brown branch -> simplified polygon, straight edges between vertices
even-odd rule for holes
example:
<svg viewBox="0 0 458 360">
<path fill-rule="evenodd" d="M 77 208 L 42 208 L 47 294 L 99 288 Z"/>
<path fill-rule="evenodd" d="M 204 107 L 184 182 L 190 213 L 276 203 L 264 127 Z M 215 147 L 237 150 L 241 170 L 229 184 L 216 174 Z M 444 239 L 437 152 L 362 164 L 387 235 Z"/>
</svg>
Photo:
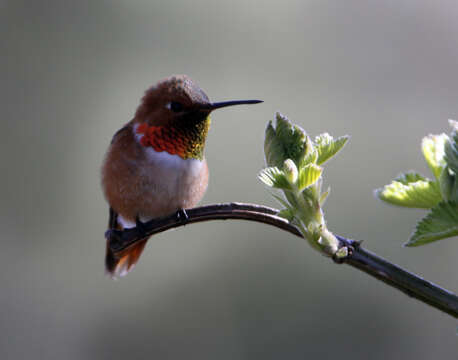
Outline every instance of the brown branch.
<svg viewBox="0 0 458 360">
<path fill-rule="evenodd" d="M 212 220 L 236 219 L 253 221 L 272 225 L 302 238 L 300 230 L 285 219 L 277 216 L 279 210 L 259 205 L 238 203 L 226 203 L 204 206 L 186 210 L 187 218 L 180 217 L 175 214 L 159 219 L 155 219 L 143 224 L 142 234 L 135 228 L 122 231 L 110 230 L 106 233 L 110 240 L 110 247 L 115 253 L 119 253 L 146 237 L 174 228 L 188 224 Z M 348 248 L 348 256 L 339 259 L 333 258 L 335 262 L 347 264 L 362 271 L 411 296 L 458 319 L 458 297 L 453 293 L 425 280 L 418 276 L 405 270 L 366 250 L 356 241 L 337 236 L 340 242 L 340 247 Z"/>
</svg>

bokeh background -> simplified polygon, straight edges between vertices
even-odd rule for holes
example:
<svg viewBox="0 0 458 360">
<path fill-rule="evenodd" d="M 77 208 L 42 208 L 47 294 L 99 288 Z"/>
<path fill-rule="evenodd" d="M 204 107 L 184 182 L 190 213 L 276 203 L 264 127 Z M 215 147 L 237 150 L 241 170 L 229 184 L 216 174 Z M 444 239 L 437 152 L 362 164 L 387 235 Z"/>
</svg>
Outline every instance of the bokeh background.
<svg viewBox="0 0 458 360">
<path fill-rule="evenodd" d="M 374 199 L 373 191 L 404 170 L 415 169 L 430 175 L 419 151 L 423 135 L 448 131 L 447 118 L 458 118 L 458 4 L 454 1 L 264 1 L 244 0 L 220 1 L 38 1 L 4 0 L 0 2 L 1 184 L 0 359 L 293 359 L 338 357 L 342 359 L 411 359 L 454 358 L 458 352 L 457 321 L 349 267 L 335 265 L 311 250 L 304 241 L 267 226 L 233 221 L 199 224 L 160 234 L 150 241 L 136 269 L 118 282 L 104 276 L 103 261 L 108 210 L 100 188 L 99 168 L 112 134 L 132 117 L 144 90 L 163 77 L 179 72 L 192 76 L 214 101 L 238 98 L 262 98 L 265 104 L 228 109 L 214 114 L 206 154 L 212 174 L 204 203 L 235 201 L 255 202 L 277 206 L 255 175 L 263 165 L 262 141 L 265 125 L 278 109 L 313 135 L 326 131 L 336 136 L 350 133 L 350 144 L 325 170 L 325 182 L 333 188 L 325 209 L 331 231 L 365 241 L 365 247 L 455 292 L 458 288 L 457 238 L 414 249 L 401 247 L 424 212 L 391 207 Z"/>
</svg>

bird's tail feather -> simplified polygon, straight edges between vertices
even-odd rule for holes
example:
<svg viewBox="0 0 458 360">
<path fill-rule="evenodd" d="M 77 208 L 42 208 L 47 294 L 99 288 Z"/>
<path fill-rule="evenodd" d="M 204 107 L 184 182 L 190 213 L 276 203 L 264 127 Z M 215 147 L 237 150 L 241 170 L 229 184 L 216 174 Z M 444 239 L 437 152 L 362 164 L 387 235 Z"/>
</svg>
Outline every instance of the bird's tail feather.
<svg viewBox="0 0 458 360">
<path fill-rule="evenodd" d="M 121 277 L 125 276 L 128 272 L 132 270 L 139 259 L 148 239 L 144 239 L 131 246 L 119 253 L 114 253 L 111 249 L 109 245 L 110 241 L 110 237 L 108 237 L 106 247 L 105 267 L 106 271 L 112 278 Z"/>
<path fill-rule="evenodd" d="M 105 272 L 113 278 L 125 276 L 128 272 L 132 270 L 139 259 L 148 239 L 148 237 L 127 248 L 119 253 L 114 253 L 110 247 L 111 236 L 107 234 L 106 240 Z M 122 230 L 122 226 L 118 222 L 118 215 L 110 206 L 109 213 L 108 229 L 115 229 Z"/>
</svg>

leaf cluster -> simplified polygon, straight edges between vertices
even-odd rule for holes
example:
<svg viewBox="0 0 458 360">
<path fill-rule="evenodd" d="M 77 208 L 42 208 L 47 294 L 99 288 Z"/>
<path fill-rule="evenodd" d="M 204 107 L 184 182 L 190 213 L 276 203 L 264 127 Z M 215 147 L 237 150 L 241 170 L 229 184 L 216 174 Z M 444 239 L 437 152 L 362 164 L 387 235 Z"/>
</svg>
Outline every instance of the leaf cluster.
<svg viewBox="0 0 458 360">
<path fill-rule="evenodd" d="M 323 170 L 322 165 L 340 151 L 348 140 L 348 136 L 343 136 L 335 139 L 327 133 L 317 136 L 314 142 L 300 126 L 292 124 L 284 115 L 277 113 L 275 128 L 271 120 L 268 124 L 265 134 L 264 151 L 267 168 L 263 169 L 259 175 L 260 180 L 269 187 L 280 189 L 286 191 L 291 191 L 302 192 L 320 179 Z"/>
<path fill-rule="evenodd" d="M 293 124 L 282 114 L 276 113 L 275 127 L 271 120 L 266 129 L 264 146 L 265 158 L 267 167 L 260 172 L 258 177 L 266 186 L 282 191 L 284 196 L 273 195 L 284 207 L 279 214 L 299 226 L 306 237 L 314 244 L 320 239 L 329 238 L 329 242 L 322 246 L 325 247 L 334 242 L 333 236 L 326 230 L 323 214 L 321 208 L 330 190 L 321 192 L 323 164 L 337 154 L 343 147 L 348 140 L 348 136 L 343 136 L 336 139 L 326 133 L 319 135 L 313 141 L 302 128 Z"/>
<path fill-rule="evenodd" d="M 458 121 L 449 120 L 452 130 L 451 134 L 429 135 L 422 140 L 422 149 L 423 155 L 434 177 L 432 180 L 414 172 L 410 172 L 402 174 L 387 185 L 375 191 L 376 196 L 385 202 L 395 205 L 413 208 L 429 209 L 428 214 L 418 222 L 415 230 L 405 246 L 417 246 L 458 235 Z"/>
</svg>

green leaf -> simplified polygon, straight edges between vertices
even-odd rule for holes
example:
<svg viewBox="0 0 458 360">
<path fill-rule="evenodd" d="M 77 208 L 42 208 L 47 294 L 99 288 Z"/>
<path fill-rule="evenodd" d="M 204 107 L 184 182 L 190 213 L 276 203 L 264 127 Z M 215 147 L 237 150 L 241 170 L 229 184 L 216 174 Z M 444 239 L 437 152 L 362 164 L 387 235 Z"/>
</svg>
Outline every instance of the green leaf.
<svg viewBox="0 0 458 360">
<path fill-rule="evenodd" d="M 315 165 L 318 159 L 318 153 L 316 149 L 313 149 L 307 153 L 307 155 L 303 158 L 301 164 L 300 163 L 299 167 L 305 166 L 312 163 Z M 311 144 L 312 142 L 310 141 L 309 143 Z"/>
<path fill-rule="evenodd" d="M 448 201 L 458 201 L 458 181 L 457 176 L 452 172 L 447 165 L 442 172 L 439 179 L 440 189 L 442 196 L 443 200 Z"/>
<path fill-rule="evenodd" d="M 259 173 L 258 178 L 265 184 L 270 187 L 282 189 L 287 189 L 287 190 L 291 189 L 291 185 L 288 180 L 284 173 L 276 167 L 270 167 L 264 169 Z"/>
<path fill-rule="evenodd" d="M 296 218 L 297 211 L 296 211 L 294 206 L 289 204 L 289 203 L 280 196 L 279 196 L 275 194 L 271 194 L 280 204 L 284 206 L 284 209 L 280 210 L 278 214 L 277 215 L 284 218 L 293 224 L 297 224 L 297 216 Z M 286 193 L 290 195 L 292 194 L 290 193 Z"/>
<path fill-rule="evenodd" d="M 426 161 L 436 179 L 439 179 L 441 173 L 446 164 L 444 156 L 445 156 L 444 147 L 448 137 L 446 134 L 442 134 L 438 135 L 430 135 L 422 139 L 422 151 Z"/>
<path fill-rule="evenodd" d="M 458 121 L 449 120 L 450 125 L 452 126 L 453 130 L 450 137 L 446 142 L 444 147 L 445 155 L 445 161 L 451 171 L 452 170 L 456 174 L 458 174 Z"/>
<path fill-rule="evenodd" d="M 416 182 L 419 181 L 427 181 L 429 180 L 420 174 L 412 171 L 410 172 L 409 172 L 401 174 L 396 178 L 393 180 L 399 182 L 405 185 L 407 185 L 410 183 Z"/>
<path fill-rule="evenodd" d="M 319 166 L 334 156 L 337 152 L 341 150 L 348 140 L 350 136 L 342 136 L 336 139 L 335 139 L 327 133 L 325 133 L 316 137 L 315 141 L 318 154 L 318 158 L 316 162 Z"/>
<path fill-rule="evenodd" d="M 286 208 L 290 208 L 290 206 L 287 201 L 282 198 L 282 197 L 272 193 L 271 195 L 282 205 Z"/>
<path fill-rule="evenodd" d="M 433 181 L 425 179 L 420 174 L 408 173 L 399 177 L 390 184 L 376 190 L 375 195 L 380 199 L 394 205 L 415 208 L 431 208 L 438 204 L 441 200 L 441 195 L 437 183 Z"/>
<path fill-rule="evenodd" d="M 295 219 L 295 213 L 292 208 L 286 208 L 288 209 L 283 209 L 277 214 L 278 216 L 283 218 L 289 221 L 289 222 L 293 222 Z"/>
<path fill-rule="evenodd" d="M 441 202 L 436 207 L 432 208 L 428 215 L 417 224 L 415 232 L 412 235 L 409 240 L 405 245 L 408 246 L 417 246 L 450 237 L 458 236 L 458 202 Z"/>
<path fill-rule="evenodd" d="M 328 188 L 325 192 L 324 191 L 321 195 L 319 200 L 320 206 L 323 206 L 326 200 L 330 193 L 330 187 L 328 187 Z"/>
<path fill-rule="evenodd" d="M 304 130 L 298 126 L 293 124 L 284 116 L 277 112 L 276 117 L 276 125 L 275 129 L 271 122 L 267 125 L 265 136 L 264 148 L 266 163 L 269 166 L 274 166 L 281 168 L 285 160 L 292 159 L 296 164 L 300 164 L 309 151 L 311 145 L 311 141 L 307 141 L 308 139 Z"/>
<path fill-rule="evenodd" d="M 294 192 L 288 191 L 284 191 L 284 193 L 285 197 L 292 208 L 297 209 L 298 209 L 299 206 L 297 198 L 293 193 Z"/>
<path fill-rule="evenodd" d="M 313 184 L 318 180 L 321 175 L 323 169 L 319 166 L 314 164 L 309 164 L 304 167 L 300 169 L 298 178 L 297 183 L 297 187 L 299 191 L 301 191 L 307 187 Z"/>
</svg>

